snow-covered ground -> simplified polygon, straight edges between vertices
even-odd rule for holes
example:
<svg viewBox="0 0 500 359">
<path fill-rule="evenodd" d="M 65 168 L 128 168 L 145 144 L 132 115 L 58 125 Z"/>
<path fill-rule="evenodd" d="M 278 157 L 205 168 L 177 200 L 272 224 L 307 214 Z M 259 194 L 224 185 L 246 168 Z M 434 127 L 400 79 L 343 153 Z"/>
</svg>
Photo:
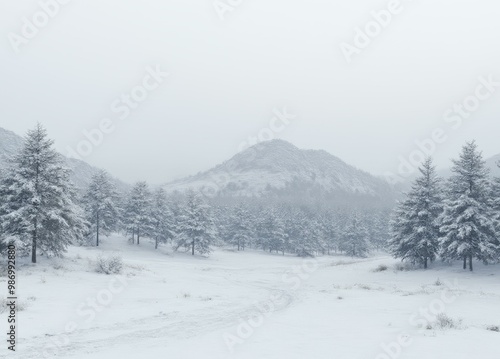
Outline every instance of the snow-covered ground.
<svg viewBox="0 0 500 359">
<path fill-rule="evenodd" d="M 172 253 L 164 249 L 157 251 L 146 240 L 139 246 L 130 245 L 123 238 L 113 237 L 105 240 L 100 248 L 71 248 L 64 259 L 41 259 L 36 266 L 26 265 L 18 270 L 18 292 L 23 310 L 18 313 L 19 327 L 18 352 L 14 355 L 7 352 L 5 343 L 0 350 L 0 357 L 13 358 L 164 358 L 233 358 L 242 359 L 313 358 L 386 359 L 390 358 L 495 359 L 500 358 L 500 333 L 490 329 L 500 325 L 500 265 L 490 266 L 477 265 L 474 273 L 463 271 L 459 264 L 451 267 L 440 264 L 428 271 L 400 271 L 393 268 L 398 262 L 384 255 L 362 260 L 339 257 L 323 257 L 316 259 L 303 259 L 250 251 L 240 253 L 217 250 L 208 258 L 194 257 L 181 253 Z M 123 274 L 117 277 L 96 273 L 93 268 L 98 254 L 108 256 L 118 252 L 123 258 L 125 266 Z M 441 329 L 434 323 L 440 311 L 454 321 L 455 328 Z M 1 317 L 2 333 L 7 329 L 6 312 Z M 0 283 L 1 293 L 6 293 L 6 279 L 2 276 Z M 380 265 L 387 265 L 389 269 L 381 272 L 373 271 Z"/>
</svg>

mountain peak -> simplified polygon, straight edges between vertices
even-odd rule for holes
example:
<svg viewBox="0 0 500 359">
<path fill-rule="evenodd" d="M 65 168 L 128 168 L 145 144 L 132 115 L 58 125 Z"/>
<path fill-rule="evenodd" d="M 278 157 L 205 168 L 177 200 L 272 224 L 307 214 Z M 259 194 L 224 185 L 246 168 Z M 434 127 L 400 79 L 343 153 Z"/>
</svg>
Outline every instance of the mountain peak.
<svg viewBox="0 0 500 359">
<path fill-rule="evenodd" d="M 304 196 L 308 197 L 327 198 L 368 197 L 372 199 L 387 197 L 392 198 L 392 190 L 387 183 L 367 173 L 350 166 L 338 158 L 323 150 L 303 150 L 284 140 L 277 139 L 259 143 L 237 154 L 227 161 L 210 170 L 188 178 L 165 185 L 168 191 L 183 191 L 189 189 L 208 191 L 218 196 L 237 197 L 277 197 L 284 196 L 288 198 Z"/>
</svg>

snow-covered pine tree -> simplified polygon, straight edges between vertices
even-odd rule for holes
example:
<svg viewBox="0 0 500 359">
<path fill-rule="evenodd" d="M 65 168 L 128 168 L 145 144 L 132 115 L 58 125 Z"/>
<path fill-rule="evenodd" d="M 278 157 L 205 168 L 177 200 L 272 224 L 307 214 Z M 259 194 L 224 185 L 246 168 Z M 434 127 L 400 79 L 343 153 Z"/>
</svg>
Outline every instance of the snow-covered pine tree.
<svg viewBox="0 0 500 359">
<path fill-rule="evenodd" d="M 17 243 L 25 249 L 31 247 L 32 262 L 36 264 L 38 251 L 58 256 L 62 254 L 70 243 L 82 241 L 88 225 L 85 220 L 81 208 L 75 204 L 76 193 L 69 179 L 69 170 L 63 167 L 61 156 L 53 148 L 53 141 L 47 138 L 47 131 L 38 123 L 34 130 L 29 131 L 25 138 L 23 147 L 13 160 L 9 170 L 2 180 L 1 184 L 0 223 L 4 235 L 15 239 Z"/>
<path fill-rule="evenodd" d="M 325 238 L 326 254 L 330 255 L 333 251 L 337 251 L 339 246 L 339 228 L 338 223 L 336 217 L 333 212 L 326 212 L 321 218 L 323 225 Z"/>
<path fill-rule="evenodd" d="M 178 229 L 176 237 L 177 243 L 176 249 L 183 247 L 191 250 L 193 257 L 196 252 L 202 255 L 209 254 L 211 250 L 211 244 L 215 241 L 216 229 L 210 206 L 201 198 L 201 196 L 193 191 L 189 191 L 186 202 L 182 209 L 182 213 L 178 225 Z"/>
<path fill-rule="evenodd" d="M 346 254 L 352 257 L 365 257 L 368 253 L 370 248 L 370 244 L 368 240 L 368 235 L 367 230 L 365 226 L 358 213 L 354 212 L 351 217 L 348 225 L 346 229 L 345 237 L 345 241 L 343 244 L 343 249 Z"/>
<path fill-rule="evenodd" d="M 491 183 L 491 203 L 494 211 L 495 219 L 495 220 L 499 226 L 498 228 L 497 226 L 497 238 L 500 239 L 500 177 L 494 177 Z M 499 245 L 499 252 L 497 255 L 497 259 L 500 260 L 500 243 Z M 500 162 L 498 162 L 496 166 L 500 167 Z"/>
<path fill-rule="evenodd" d="M 400 202 L 394 214 L 391 224 L 391 231 L 390 250 L 394 257 L 404 260 L 408 260 L 413 263 L 422 265 L 428 269 L 428 263 L 434 261 L 439 253 L 439 224 L 437 220 L 443 211 L 443 196 L 441 182 L 437 175 L 431 158 L 427 158 L 419 169 L 421 175 L 415 181 L 405 200 Z"/>
<path fill-rule="evenodd" d="M 294 219 L 295 223 L 294 227 L 294 238 L 290 240 L 293 250 L 301 257 L 313 257 L 314 253 L 318 251 L 318 244 L 313 221 L 309 213 L 302 209 L 300 209 L 294 212 Z"/>
<path fill-rule="evenodd" d="M 367 225 L 369 236 L 369 240 L 373 247 L 377 250 L 381 250 L 386 248 L 389 237 L 389 230 L 390 216 L 383 210 L 376 210 L 367 213 Z"/>
<path fill-rule="evenodd" d="M 117 204 L 117 193 L 106 171 L 102 170 L 94 174 L 83 198 L 83 204 L 87 220 L 91 224 L 89 237 L 94 238 L 96 246 L 99 246 L 100 240 L 100 235 L 109 236 L 111 232 L 118 229 L 119 224 L 120 210 Z"/>
<path fill-rule="evenodd" d="M 244 202 L 240 202 L 234 209 L 234 213 L 230 217 L 230 223 L 228 227 L 228 241 L 237 248 L 238 251 L 245 250 L 245 247 L 252 241 L 253 237 L 253 231 L 252 224 L 250 220 L 250 212 Z"/>
<path fill-rule="evenodd" d="M 467 259 L 469 263 L 469 270 L 473 271 L 473 259 L 477 259 L 486 263 L 498 260 L 499 246 L 497 235 L 498 223 L 495 219 L 495 213 L 491 198 L 491 184 L 489 180 L 489 172 L 482 157 L 482 153 L 477 149 L 477 144 L 473 141 L 464 146 L 458 160 L 454 160 L 453 175 L 449 180 L 444 212 L 440 218 L 441 230 L 441 254 L 443 259 L 450 260 L 463 260 L 465 269 L 467 269 Z"/>
<path fill-rule="evenodd" d="M 153 195 L 151 217 L 151 236 L 155 242 L 155 249 L 158 249 L 159 244 L 166 244 L 168 240 L 173 238 L 175 234 L 173 213 L 170 211 L 168 200 L 165 190 L 161 188 L 159 188 L 154 191 Z"/>
<path fill-rule="evenodd" d="M 129 194 L 128 200 L 125 211 L 126 211 L 125 216 L 127 223 L 126 225 L 128 229 L 132 231 L 132 242 L 135 243 L 135 235 L 137 238 L 137 243 L 139 246 L 141 236 L 148 236 L 151 229 L 151 216 L 152 202 L 151 193 L 148 184 L 143 181 L 136 183 Z"/>
<path fill-rule="evenodd" d="M 264 224 L 265 232 L 265 242 L 270 252 L 279 252 L 284 255 L 288 247 L 287 234 L 285 230 L 285 224 L 282 216 L 280 211 L 276 208 L 270 208 L 270 210 L 268 211 L 266 220 Z"/>
</svg>

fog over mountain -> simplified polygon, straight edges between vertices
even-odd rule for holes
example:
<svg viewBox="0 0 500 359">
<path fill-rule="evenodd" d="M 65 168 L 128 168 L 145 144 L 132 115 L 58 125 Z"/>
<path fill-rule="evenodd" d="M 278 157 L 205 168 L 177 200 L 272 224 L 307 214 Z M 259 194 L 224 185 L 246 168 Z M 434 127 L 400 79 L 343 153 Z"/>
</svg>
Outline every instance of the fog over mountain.
<svg viewBox="0 0 500 359">
<path fill-rule="evenodd" d="M 391 203 L 395 197 L 395 193 L 392 187 L 385 181 L 347 164 L 339 158 L 321 150 L 302 150 L 290 143 L 282 140 L 273 140 L 260 143 L 235 155 L 234 157 L 210 170 L 184 179 L 167 184 L 165 188 L 171 191 L 184 191 L 190 189 L 198 190 L 208 195 L 226 197 L 288 198 L 317 199 L 328 199 L 342 203 L 361 201 Z"/>
</svg>

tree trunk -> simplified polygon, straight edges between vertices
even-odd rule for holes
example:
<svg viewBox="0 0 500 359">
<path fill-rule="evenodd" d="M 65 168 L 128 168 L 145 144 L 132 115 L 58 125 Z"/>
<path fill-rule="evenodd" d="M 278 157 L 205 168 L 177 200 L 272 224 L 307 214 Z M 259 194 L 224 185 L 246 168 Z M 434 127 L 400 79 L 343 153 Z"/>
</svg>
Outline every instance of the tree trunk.
<svg viewBox="0 0 500 359">
<path fill-rule="evenodd" d="M 424 269 L 427 269 L 428 267 L 428 259 L 429 258 L 425 257 L 424 262 Z"/>
<path fill-rule="evenodd" d="M 137 245 L 141 244 L 140 243 L 140 231 L 138 227 L 137 232 Z"/>
<path fill-rule="evenodd" d="M 39 208 L 37 204 L 36 206 L 36 216 L 34 220 L 34 227 L 32 245 L 32 263 L 36 263 L 37 261 L 36 251 L 37 251 L 38 228 L 38 214 Z M 39 186 L 40 166 L 37 162 L 36 167 L 35 189 L 35 190 L 38 195 L 39 193 Z"/>
<path fill-rule="evenodd" d="M 155 249 L 158 249 L 158 237 L 156 237 L 155 240 Z"/>
<path fill-rule="evenodd" d="M 472 273 L 473 270 L 473 263 L 472 261 L 473 259 L 471 254 L 469 257 L 469 268 Z"/>
<path fill-rule="evenodd" d="M 133 228 L 132 235 L 132 244 L 135 244 L 135 228 Z"/>
<path fill-rule="evenodd" d="M 96 225 L 96 246 L 99 247 L 99 237 L 100 221 L 99 215 L 97 212 Z"/>
<path fill-rule="evenodd" d="M 32 263 L 36 263 L 37 261 L 36 253 L 37 249 L 37 221 L 35 218 L 35 224 L 34 226 L 35 228 L 33 232 L 32 245 Z"/>
<path fill-rule="evenodd" d="M 466 270 L 467 268 L 467 258 L 468 257 L 464 256 L 463 269 Z"/>
<path fill-rule="evenodd" d="M 192 256 L 196 255 L 195 254 L 195 241 L 193 238 L 192 243 Z"/>
</svg>

